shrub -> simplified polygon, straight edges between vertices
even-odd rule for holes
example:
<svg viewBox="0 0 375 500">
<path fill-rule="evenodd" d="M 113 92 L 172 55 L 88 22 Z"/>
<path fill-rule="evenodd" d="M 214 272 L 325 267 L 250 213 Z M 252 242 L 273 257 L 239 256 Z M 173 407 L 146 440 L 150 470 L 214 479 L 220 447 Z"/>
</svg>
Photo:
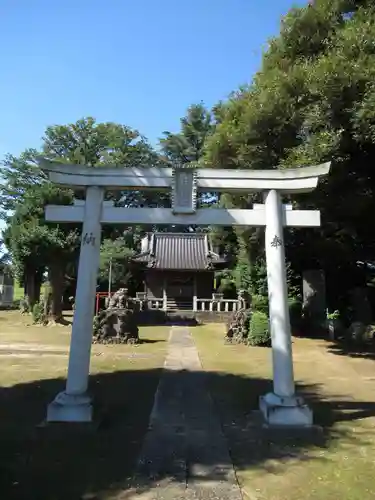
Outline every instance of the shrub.
<svg viewBox="0 0 375 500">
<path fill-rule="evenodd" d="M 32 309 L 32 314 L 33 322 L 36 324 L 44 324 L 46 319 L 45 317 L 44 310 L 44 304 L 41 302 L 37 302 L 39 303 L 35 303 Z"/>
<path fill-rule="evenodd" d="M 93 319 L 93 334 L 96 335 L 99 333 L 100 327 L 100 322 L 101 318 L 99 313 L 98 315 L 95 315 Z"/>
<path fill-rule="evenodd" d="M 288 298 L 288 302 L 291 326 L 299 326 L 301 321 L 302 315 L 302 302 L 299 296 L 293 296 Z M 269 314 L 269 304 L 267 296 L 259 295 L 253 295 L 252 298 L 251 307 L 253 311 L 259 311 L 267 315 Z"/>
<path fill-rule="evenodd" d="M 268 313 L 268 298 L 267 296 L 259 295 L 253 295 L 251 299 L 251 307 L 253 311 L 258 311 L 262 312 L 267 315 Z"/>
<path fill-rule="evenodd" d="M 21 298 L 19 301 L 19 309 L 21 313 L 21 314 L 25 314 L 30 312 L 29 307 L 29 305 L 26 299 L 25 298 Z"/>
<path fill-rule="evenodd" d="M 268 345 L 271 339 L 270 334 L 269 324 L 268 317 L 264 312 L 255 310 L 252 314 L 250 324 L 248 339 L 248 343 L 253 346 Z"/>
<path fill-rule="evenodd" d="M 353 343 L 358 347 L 364 347 L 365 345 L 373 342 L 375 335 L 375 330 L 374 325 L 367 325 L 363 323 L 356 321 L 358 322 L 352 322 L 348 329 L 346 333 L 346 339 Z"/>
<path fill-rule="evenodd" d="M 19 310 L 21 305 L 21 303 L 20 305 L 21 299 L 15 299 L 17 300 L 13 300 L 13 302 L 11 306 L 10 305 L 10 309 L 15 310 Z"/>
<path fill-rule="evenodd" d="M 294 326 L 299 326 L 301 322 L 302 316 L 302 302 L 300 298 L 298 297 L 289 297 L 288 300 L 290 319 L 291 325 Z"/>
<path fill-rule="evenodd" d="M 336 320 L 340 319 L 340 312 L 337 310 L 334 311 L 330 313 L 327 308 L 326 313 L 327 319 L 332 320 Z"/>
</svg>

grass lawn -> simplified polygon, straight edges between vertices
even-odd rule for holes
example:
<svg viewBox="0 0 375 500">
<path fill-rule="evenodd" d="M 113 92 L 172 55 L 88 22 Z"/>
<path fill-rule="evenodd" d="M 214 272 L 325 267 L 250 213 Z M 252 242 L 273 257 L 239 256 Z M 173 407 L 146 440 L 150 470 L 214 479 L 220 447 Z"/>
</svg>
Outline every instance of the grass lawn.
<svg viewBox="0 0 375 500">
<path fill-rule="evenodd" d="M 14 299 L 15 301 L 24 298 L 24 287 L 20 285 L 18 281 L 15 281 L 14 286 Z M 41 296 L 43 295 L 44 285 L 42 285 L 41 290 Z"/>
<path fill-rule="evenodd" d="M 123 498 L 118 492 L 125 488 L 132 471 L 147 424 L 154 396 L 165 355 L 168 327 L 146 327 L 140 329 L 140 337 L 149 341 L 138 346 L 114 345 L 94 345 L 92 350 L 91 379 L 90 388 L 98 404 L 97 411 L 102 417 L 99 429 L 68 429 L 62 425 L 38 426 L 45 417 L 46 406 L 64 386 L 67 366 L 70 335 L 70 327 L 47 327 L 32 326 L 30 316 L 21 316 L 17 311 L 5 311 L 0 313 L 0 497 L 5 500 L 84 500 Z"/>
<path fill-rule="evenodd" d="M 374 360 L 339 355 L 325 340 L 293 339 L 295 375 L 299 392 L 303 393 L 313 408 L 316 423 L 322 426 L 325 432 L 308 437 L 271 436 L 255 426 L 252 411 L 257 409 L 259 396 L 271 389 L 271 349 L 264 348 L 224 345 L 224 325 L 206 325 L 192 329 L 204 368 L 208 373 L 210 389 L 221 419 L 245 499 L 258 500 L 323 500 L 327 499 L 368 500 L 375 498 L 375 401 L 375 364 Z"/>
<path fill-rule="evenodd" d="M 23 298 L 24 296 L 24 290 L 23 286 L 20 285 L 18 281 L 15 281 L 14 284 L 14 300 L 19 300 Z"/>
</svg>

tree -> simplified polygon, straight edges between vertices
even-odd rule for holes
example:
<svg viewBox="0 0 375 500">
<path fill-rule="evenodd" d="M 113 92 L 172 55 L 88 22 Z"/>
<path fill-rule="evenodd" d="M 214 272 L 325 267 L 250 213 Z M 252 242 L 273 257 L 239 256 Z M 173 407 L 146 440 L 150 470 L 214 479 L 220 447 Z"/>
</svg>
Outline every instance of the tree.
<svg viewBox="0 0 375 500">
<path fill-rule="evenodd" d="M 9 211 L 14 211 L 17 205 L 29 188 L 42 185 L 46 180 L 45 174 L 41 171 L 37 161 L 38 153 L 35 149 L 27 149 L 18 157 L 8 154 L 5 158 L 2 163 L 1 175 L 3 179 L 3 183 L 0 190 L 0 201 L 1 219 L 7 220 Z"/>
<path fill-rule="evenodd" d="M 11 156 L 6 157 L 2 174 L 4 179 L 0 192 L 0 206 L 8 221 L 5 238 L 18 274 L 25 282 L 25 294 L 31 306 L 38 300 L 42 275 L 47 269 L 52 290 L 52 319 L 57 320 L 61 318 L 62 297 L 66 270 L 74 270 L 79 244 L 79 225 L 62 225 L 46 223 L 44 217 L 44 207 L 47 203 L 68 204 L 72 202 L 73 196 L 81 197 L 82 193 L 74 193 L 62 188 L 51 185 L 37 163 L 38 151 L 28 150 L 18 158 Z M 76 164 L 85 164 L 95 168 L 110 164 L 114 166 L 150 166 L 160 161 L 158 156 L 138 132 L 126 126 L 112 123 L 98 123 L 92 118 L 86 118 L 71 124 L 48 127 L 43 138 L 43 155 L 53 160 Z M 121 204 L 136 205 L 140 202 L 136 192 L 121 192 L 107 193 L 108 197 Z M 104 237 L 117 238 L 121 232 L 117 227 L 103 227 Z M 9 210 L 15 211 L 10 218 L 5 212 Z"/>
<path fill-rule="evenodd" d="M 88 117 L 67 125 L 59 125 L 48 127 L 43 138 L 43 152 L 48 158 L 72 164 L 82 164 L 94 167 L 99 167 L 105 165 L 117 167 L 145 167 L 156 166 L 162 163 L 158 154 L 154 151 L 145 138 L 138 131 L 127 126 L 110 122 L 102 123 L 97 123 L 94 118 Z M 124 190 L 107 193 L 107 198 L 119 202 L 125 206 L 136 206 L 157 200 L 159 194 L 152 192 L 147 194 L 132 190 L 128 191 Z"/>
<path fill-rule="evenodd" d="M 160 144 L 163 152 L 168 160 L 173 163 L 185 163 L 197 161 L 201 158 L 205 143 L 208 137 L 213 131 L 214 127 L 211 114 L 202 103 L 191 105 L 187 111 L 187 115 L 180 120 L 181 124 L 181 132 L 177 133 L 172 133 L 167 131 L 163 132 L 164 138 L 160 139 Z"/>
<path fill-rule="evenodd" d="M 15 211 L 5 232 L 6 242 L 14 262 L 17 276 L 25 286 L 25 293 L 30 309 L 39 300 L 40 288 L 44 272 L 48 270 L 52 293 L 51 320 L 60 322 L 62 315 L 62 303 L 61 298 L 64 285 L 64 276 L 66 263 L 76 257 L 79 246 L 79 233 L 72 225 L 47 224 L 44 220 L 44 206 L 49 203 L 58 204 L 68 204 L 72 202 L 72 192 L 64 190 L 45 182 L 42 186 L 36 186 L 28 189 L 16 207 Z"/>
<path fill-rule="evenodd" d="M 124 167 L 133 166 L 149 166 L 156 162 L 158 158 L 144 137 L 140 135 L 138 131 L 127 126 L 111 122 L 97 123 L 92 116 L 67 125 L 57 125 L 48 127 L 43 138 L 43 153 L 50 158 L 74 164 L 82 164 L 97 167 L 105 164 Z"/>
<path fill-rule="evenodd" d="M 124 238 L 119 238 L 115 240 L 107 239 L 103 241 L 101 248 L 100 263 L 99 280 L 103 286 L 104 284 L 108 290 L 109 286 L 109 270 L 111 266 L 111 287 L 112 291 L 124 287 L 135 289 L 137 288 L 138 282 L 136 282 L 136 273 L 132 264 L 131 259 L 135 253 L 134 249 L 130 248 L 127 242 Z"/>
<path fill-rule="evenodd" d="M 368 221 L 368 214 L 375 210 L 375 179 L 372 166 L 374 160 L 375 100 L 374 74 L 375 70 L 375 5 L 371 1 L 329 0 L 317 0 L 308 6 L 291 10 L 282 22 L 280 35 L 271 41 L 264 57 L 262 67 L 248 87 L 233 94 L 226 103 L 221 103 L 216 112 L 217 122 L 215 132 L 206 142 L 205 159 L 215 166 L 228 166 L 254 169 L 286 168 L 319 163 L 329 160 L 333 161 L 331 174 L 313 194 L 295 199 L 297 206 L 322 209 L 323 227 L 315 231 L 293 230 L 287 235 L 288 253 L 299 270 L 307 266 L 320 266 L 329 270 L 373 257 L 375 241 L 375 233 Z M 233 203 L 238 206 L 242 201 L 232 197 Z M 247 241 L 249 247 L 256 243 Z"/>
<path fill-rule="evenodd" d="M 164 137 L 160 139 L 160 145 L 167 163 L 180 165 L 193 162 L 199 162 L 202 158 L 205 143 L 207 139 L 212 133 L 214 129 L 214 124 L 211 113 L 205 107 L 202 103 L 192 105 L 187 109 L 186 116 L 180 119 L 180 133 L 172 133 L 168 131 L 163 132 Z M 217 201 L 217 195 L 209 193 L 200 193 L 198 203 L 201 205 L 211 205 Z M 208 228 L 184 227 L 175 226 L 167 229 L 170 231 L 206 230 Z"/>
</svg>

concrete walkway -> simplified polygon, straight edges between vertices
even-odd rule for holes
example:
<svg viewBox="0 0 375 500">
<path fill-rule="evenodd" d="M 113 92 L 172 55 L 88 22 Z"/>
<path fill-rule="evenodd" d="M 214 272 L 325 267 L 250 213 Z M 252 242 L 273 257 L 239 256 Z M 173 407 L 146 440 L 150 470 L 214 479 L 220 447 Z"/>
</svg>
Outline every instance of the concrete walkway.
<svg viewBox="0 0 375 500">
<path fill-rule="evenodd" d="M 164 367 L 164 372 L 159 383 L 150 420 L 149 429 L 146 435 L 140 455 L 138 465 L 130 498 L 153 500 L 205 499 L 230 500 L 241 500 L 242 496 L 236 478 L 223 433 L 206 385 L 206 380 L 192 336 L 187 328 L 173 327 L 170 334 L 168 352 Z"/>
</svg>

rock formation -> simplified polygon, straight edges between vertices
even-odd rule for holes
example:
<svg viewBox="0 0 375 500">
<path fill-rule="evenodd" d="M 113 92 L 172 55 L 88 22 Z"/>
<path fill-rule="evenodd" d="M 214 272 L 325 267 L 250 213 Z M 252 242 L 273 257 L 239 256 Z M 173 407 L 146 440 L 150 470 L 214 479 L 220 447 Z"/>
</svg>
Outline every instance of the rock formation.
<svg viewBox="0 0 375 500">
<path fill-rule="evenodd" d="M 128 296 L 127 289 L 123 288 L 117 291 L 110 299 L 107 309 L 100 312 L 94 321 L 94 333 L 93 342 L 106 344 L 111 343 L 126 343 L 139 344 L 139 331 L 136 320 L 135 313 L 135 305 L 133 300 Z"/>
</svg>

